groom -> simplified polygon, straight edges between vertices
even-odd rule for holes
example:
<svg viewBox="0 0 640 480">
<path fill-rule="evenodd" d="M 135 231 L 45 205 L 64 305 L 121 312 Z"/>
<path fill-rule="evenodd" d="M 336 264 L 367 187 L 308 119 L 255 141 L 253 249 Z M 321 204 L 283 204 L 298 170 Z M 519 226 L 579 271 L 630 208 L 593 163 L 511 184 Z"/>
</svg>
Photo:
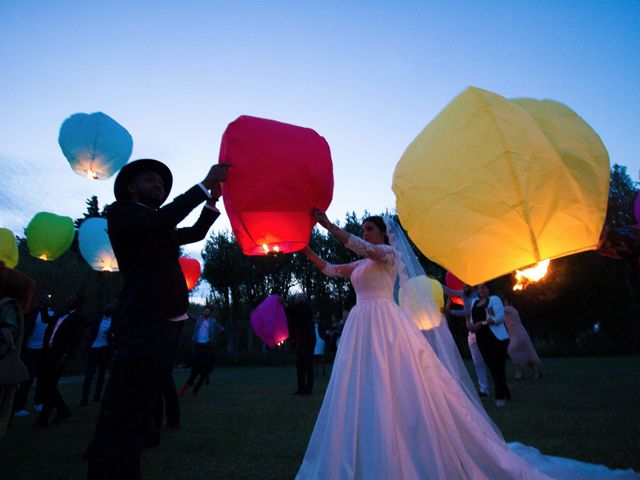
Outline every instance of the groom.
<svg viewBox="0 0 640 480">
<path fill-rule="evenodd" d="M 112 316 L 112 330 L 114 334 L 114 354 L 112 372 L 104 396 L 94 438 L 89 450 L 88 479 L 139 479 L 141 450 L 153 424 L 152 411 L 168 369 L 172 368 L 178 333 L 183 320 L 187 318 L 188 292 L 178 259 L 180 245 L 201 240 L 220 213 L 215 205 L 221 193 L 220 182 L 227 179 L 228 165 L 213 165 L 203 181 L 161 208 L 172 187 L 172 174 L 166 165 L 154 159 L 143 159 L 129 163 L 119 172 L 114 185 L 116 202 L 111 205 L 108 214 L 109 237 L 123 277 L 123 286 L 117 306 Z M 205 201 L 205 206 L 195 224 L 188 228 L 175 228 L 191 211 Z"/>
</svg>

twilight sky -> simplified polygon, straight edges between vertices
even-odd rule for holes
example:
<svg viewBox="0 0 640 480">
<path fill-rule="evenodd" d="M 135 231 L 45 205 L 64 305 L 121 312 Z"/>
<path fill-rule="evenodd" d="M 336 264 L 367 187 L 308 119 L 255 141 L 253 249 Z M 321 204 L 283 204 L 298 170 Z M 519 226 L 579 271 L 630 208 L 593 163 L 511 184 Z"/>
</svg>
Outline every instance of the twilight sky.
<svg viewBox="0 0 640 480">
<path fill-rule="evenodd" d="M 332 149 L 336 192 L 328 216 L 341 219 L 347 211 L 378 213 L 396 206 L 390 183 L 394 166 L 410 142 L 435 115 L 470 84 L 510 97 L 552 98 L 570 106 L 600 134 L 613 162 L 625 165 L 633 179 L 638 181 L 640 125 L 640 2 L 636 1 L 393 1 L 91 1 L 2 0 L 0 6 L 0 162 L 2 174 L 0 193 L 0 224 L 19 234 L 36 212 L 44 210 L 77 218 L 85 209 L 85 200 L 95 193 L 103 204 L 113 201 L 113 179 L 95 183 L 72 172 L 56 141 L 61 123 L 73 113 L 103 111 L 127 128 L 135 140 L 132 158 L 151 157 L 164 161 L 174 171 L 173 197 L 203 178 L 210 164 L 217 161 L 220 139 L 226 125 L 243 113 L 313 128 L 327 139 Z M 215 231 L 230 226 L 225 218 L 215 224 Z M 187 249 L 196 256 L 201 243 Z"/>
</svg>

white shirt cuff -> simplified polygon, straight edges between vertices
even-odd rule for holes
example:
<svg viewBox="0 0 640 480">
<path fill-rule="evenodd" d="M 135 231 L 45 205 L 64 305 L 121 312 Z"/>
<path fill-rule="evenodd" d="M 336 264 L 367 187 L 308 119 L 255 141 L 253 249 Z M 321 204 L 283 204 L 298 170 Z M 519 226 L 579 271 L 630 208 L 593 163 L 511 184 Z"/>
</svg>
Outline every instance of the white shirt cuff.
<svg viewBox="0 0 640 480">
<path fill-rule="evenodd" d="M 205 194 L 206 194 L 207 198 L 211 199 L 212 197 L 210 193 L 204 186 L 202 183 L 198 183 L 197 185 L 202 189 Z"/>
</svg>

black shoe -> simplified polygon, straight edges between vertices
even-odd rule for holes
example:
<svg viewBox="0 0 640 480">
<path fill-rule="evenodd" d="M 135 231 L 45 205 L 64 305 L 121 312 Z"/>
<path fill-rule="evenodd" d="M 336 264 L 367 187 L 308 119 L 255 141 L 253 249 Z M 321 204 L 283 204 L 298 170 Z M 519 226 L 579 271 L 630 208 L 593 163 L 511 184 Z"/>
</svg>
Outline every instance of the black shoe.
<svg viewBox="0 0 640 480">
<path fill-rule="evenodd" d="M 56 424 L 61 422 L 71 417 L 71 413 L 69 410 L 57 413 L 56 417 L 52 420 L 52 423 Z"/>
</svg>

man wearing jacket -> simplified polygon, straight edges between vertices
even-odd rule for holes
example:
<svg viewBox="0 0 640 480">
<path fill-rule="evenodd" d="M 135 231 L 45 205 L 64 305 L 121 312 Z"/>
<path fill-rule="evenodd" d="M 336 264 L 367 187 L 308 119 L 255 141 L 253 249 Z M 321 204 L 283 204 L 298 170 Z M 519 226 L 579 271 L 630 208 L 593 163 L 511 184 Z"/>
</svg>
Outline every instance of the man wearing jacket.
<svg viewBox="0 0 640 480">
<path fill-rule="evenodd" d="M 55 408 L 56 416 L 53 421 L 58 422 L 70 417 L 71 413 L 58 390 L 58 383 L 64 371 L 66 365 L 81 341 L 83 328 L 86 322 L 85 316 L 80 312 L 84 302 L 83 296 L 73 293 L 66 301 L 67 312 L 61 315 L 53 322 L 49 323 L 44 335 L 43 348 L 44 362 L 40 382 L 42 381 L 43 407 L 35 423 L 33 428 L 43 428 L 47 427 L 50 415 Z"/>
<path fill-rule="evenodd" d="M 168 167 L 157 160 L 145 159 L 129 163 L 120 171 L 114 185 L 115 201 L 108 213 L 109 237 L 123 277 L 123 286 L 117 306 L 112 317 L 112 329 L 114 336 L 114 358 L 112 371 L 104 396 L 94 438 L 89 450 L 89 479 L 140 479 L 140 454 L 153 422 L 152 411 L 168 369 L 172 367 L 181 322 L 187 318 L 188 290 L 178 261 L 180 245 L 201 240 L 220 213 L 214 205 L 221 192 L 219 183 L 227 178 L 227 166 L 214 165 L 203 181 L 161 208 L 172 186 L 172 175 Z M 175 228 L 192 210 L 205 201 L 207 202 L 195 224 L 188 228 Z"/>
</svg>

